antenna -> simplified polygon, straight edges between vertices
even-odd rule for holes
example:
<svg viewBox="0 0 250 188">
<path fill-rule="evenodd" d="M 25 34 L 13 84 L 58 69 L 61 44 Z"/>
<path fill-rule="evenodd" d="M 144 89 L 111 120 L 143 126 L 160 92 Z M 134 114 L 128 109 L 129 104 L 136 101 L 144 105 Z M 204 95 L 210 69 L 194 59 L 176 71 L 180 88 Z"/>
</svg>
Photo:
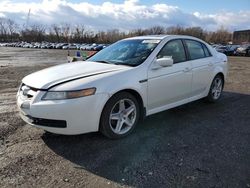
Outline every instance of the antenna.
<svg viewBox="0 0 250 188">
<path fill-rule="evenodd" d="M 27 15 L 26 25 L 26 29 L 28 29 L 29 22 L 30 18 L 30 14 L 31 10 L 30 8 Z"/>
</svg>

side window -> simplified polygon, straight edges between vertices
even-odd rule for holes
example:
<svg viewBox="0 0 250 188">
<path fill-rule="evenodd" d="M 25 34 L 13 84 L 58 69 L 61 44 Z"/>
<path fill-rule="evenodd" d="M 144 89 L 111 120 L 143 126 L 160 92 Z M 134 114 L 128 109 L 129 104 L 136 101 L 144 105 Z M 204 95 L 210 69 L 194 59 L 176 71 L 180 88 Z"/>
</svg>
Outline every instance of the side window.
<svg viewBox="0 0 250 188">
<path fill-rule="evenodd" d="M 202 44 L 205 54 L 206 58 L 207 57 L 211 56 L 211 54 L 207 47 L 205 46 L 207 45 Z"/>
<path fill-rule="evenodd" d="M 171 56 L 173 59 L 175 64 L 181 62 L 186 61 L 186 56 L 185 52 L 184 47 L 181 40 L 174 40 L 169 42 L 168 42 L 161 50 L 157 56 L 157 58 L 161 58 Z"/>
<path fill-rule="evenodd" d="M 202 58 L 206 57 L 201 43 L 197 41 L 191 40 L 186 40 L 185 39 L 186 43 L 190 56 L 191 60 Z"/>
</svg>

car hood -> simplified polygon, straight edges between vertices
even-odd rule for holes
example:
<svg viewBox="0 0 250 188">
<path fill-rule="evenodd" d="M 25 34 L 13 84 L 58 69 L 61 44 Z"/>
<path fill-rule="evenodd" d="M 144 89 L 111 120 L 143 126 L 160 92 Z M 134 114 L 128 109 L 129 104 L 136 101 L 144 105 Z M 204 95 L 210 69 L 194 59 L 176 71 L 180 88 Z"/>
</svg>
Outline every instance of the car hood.
<svg viewBox="0 0 250 188">
<path fill-rule="evenodd" d="M 59 65 L 53 67 L 47 68 L 37 72 L 31 74 L 23 78 L 22 82 L 26 85 L 37 89 L 48 89 L 56 85 L 69 81 L 78 79 L 97 75 L 102 74 L 129 69 L 130 67 L 119 65 L 108 64 L 92 62 L 83 61 L 83 62 L 70 63 Z"/>
</svg>

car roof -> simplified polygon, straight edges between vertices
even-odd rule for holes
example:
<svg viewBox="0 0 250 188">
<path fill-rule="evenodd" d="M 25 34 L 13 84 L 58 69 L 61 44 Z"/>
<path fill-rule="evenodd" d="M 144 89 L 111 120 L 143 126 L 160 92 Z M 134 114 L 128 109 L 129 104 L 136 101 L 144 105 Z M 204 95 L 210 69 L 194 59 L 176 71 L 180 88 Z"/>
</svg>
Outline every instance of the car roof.
<svg viewBox="0 0 250 188">
<path fill-rule="evenodd" d="M 126 39 L 143 39 L 141 40 L 146 39 L 156 39 L 161 40 L 171 35 L 147 35 L 145 36 L 139 36 L 128 38 Z"/>
<path fill-rule="evenodd" d="M 183 38 L 190 39 L 201 40 L 195 37 L 184 35 L 147 35 L 145 36 L 140 36 L 123 39 L 126 40 L 137 39 L 146 40 L 150 39 L 157 40 L 162 40 L 168 38 Z"/>
</svg>

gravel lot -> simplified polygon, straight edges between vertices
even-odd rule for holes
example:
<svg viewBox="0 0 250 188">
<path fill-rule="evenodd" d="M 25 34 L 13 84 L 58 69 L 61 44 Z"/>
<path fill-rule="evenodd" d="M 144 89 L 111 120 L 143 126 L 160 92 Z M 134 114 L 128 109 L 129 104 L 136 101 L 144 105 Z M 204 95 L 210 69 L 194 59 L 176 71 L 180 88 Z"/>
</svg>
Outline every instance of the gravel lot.
<svg viewBox="0 0 250 188">
<path fill-rule="evenodd" d="M 148 117 L 145 121 L 139 124 L 133 134 L 121 140 L 109 140 L 98 133 L 94 133 L 76 136 L 69 136 L 53 135 L 27 125 L 18 116 L 15 104 L 15 96 L 22 77 L 34 71 L 66 61 L 67 51 L 59 50 L 42 50 L 15 48 L 0 48 L 0 187 L 105 187 L 212 187 L 250 187 L 250 57 L 229 57 L 229 73 L 223 96 L 220 102 L 215 104 L 210 104 L 201 100 Z"/>
</svg>

